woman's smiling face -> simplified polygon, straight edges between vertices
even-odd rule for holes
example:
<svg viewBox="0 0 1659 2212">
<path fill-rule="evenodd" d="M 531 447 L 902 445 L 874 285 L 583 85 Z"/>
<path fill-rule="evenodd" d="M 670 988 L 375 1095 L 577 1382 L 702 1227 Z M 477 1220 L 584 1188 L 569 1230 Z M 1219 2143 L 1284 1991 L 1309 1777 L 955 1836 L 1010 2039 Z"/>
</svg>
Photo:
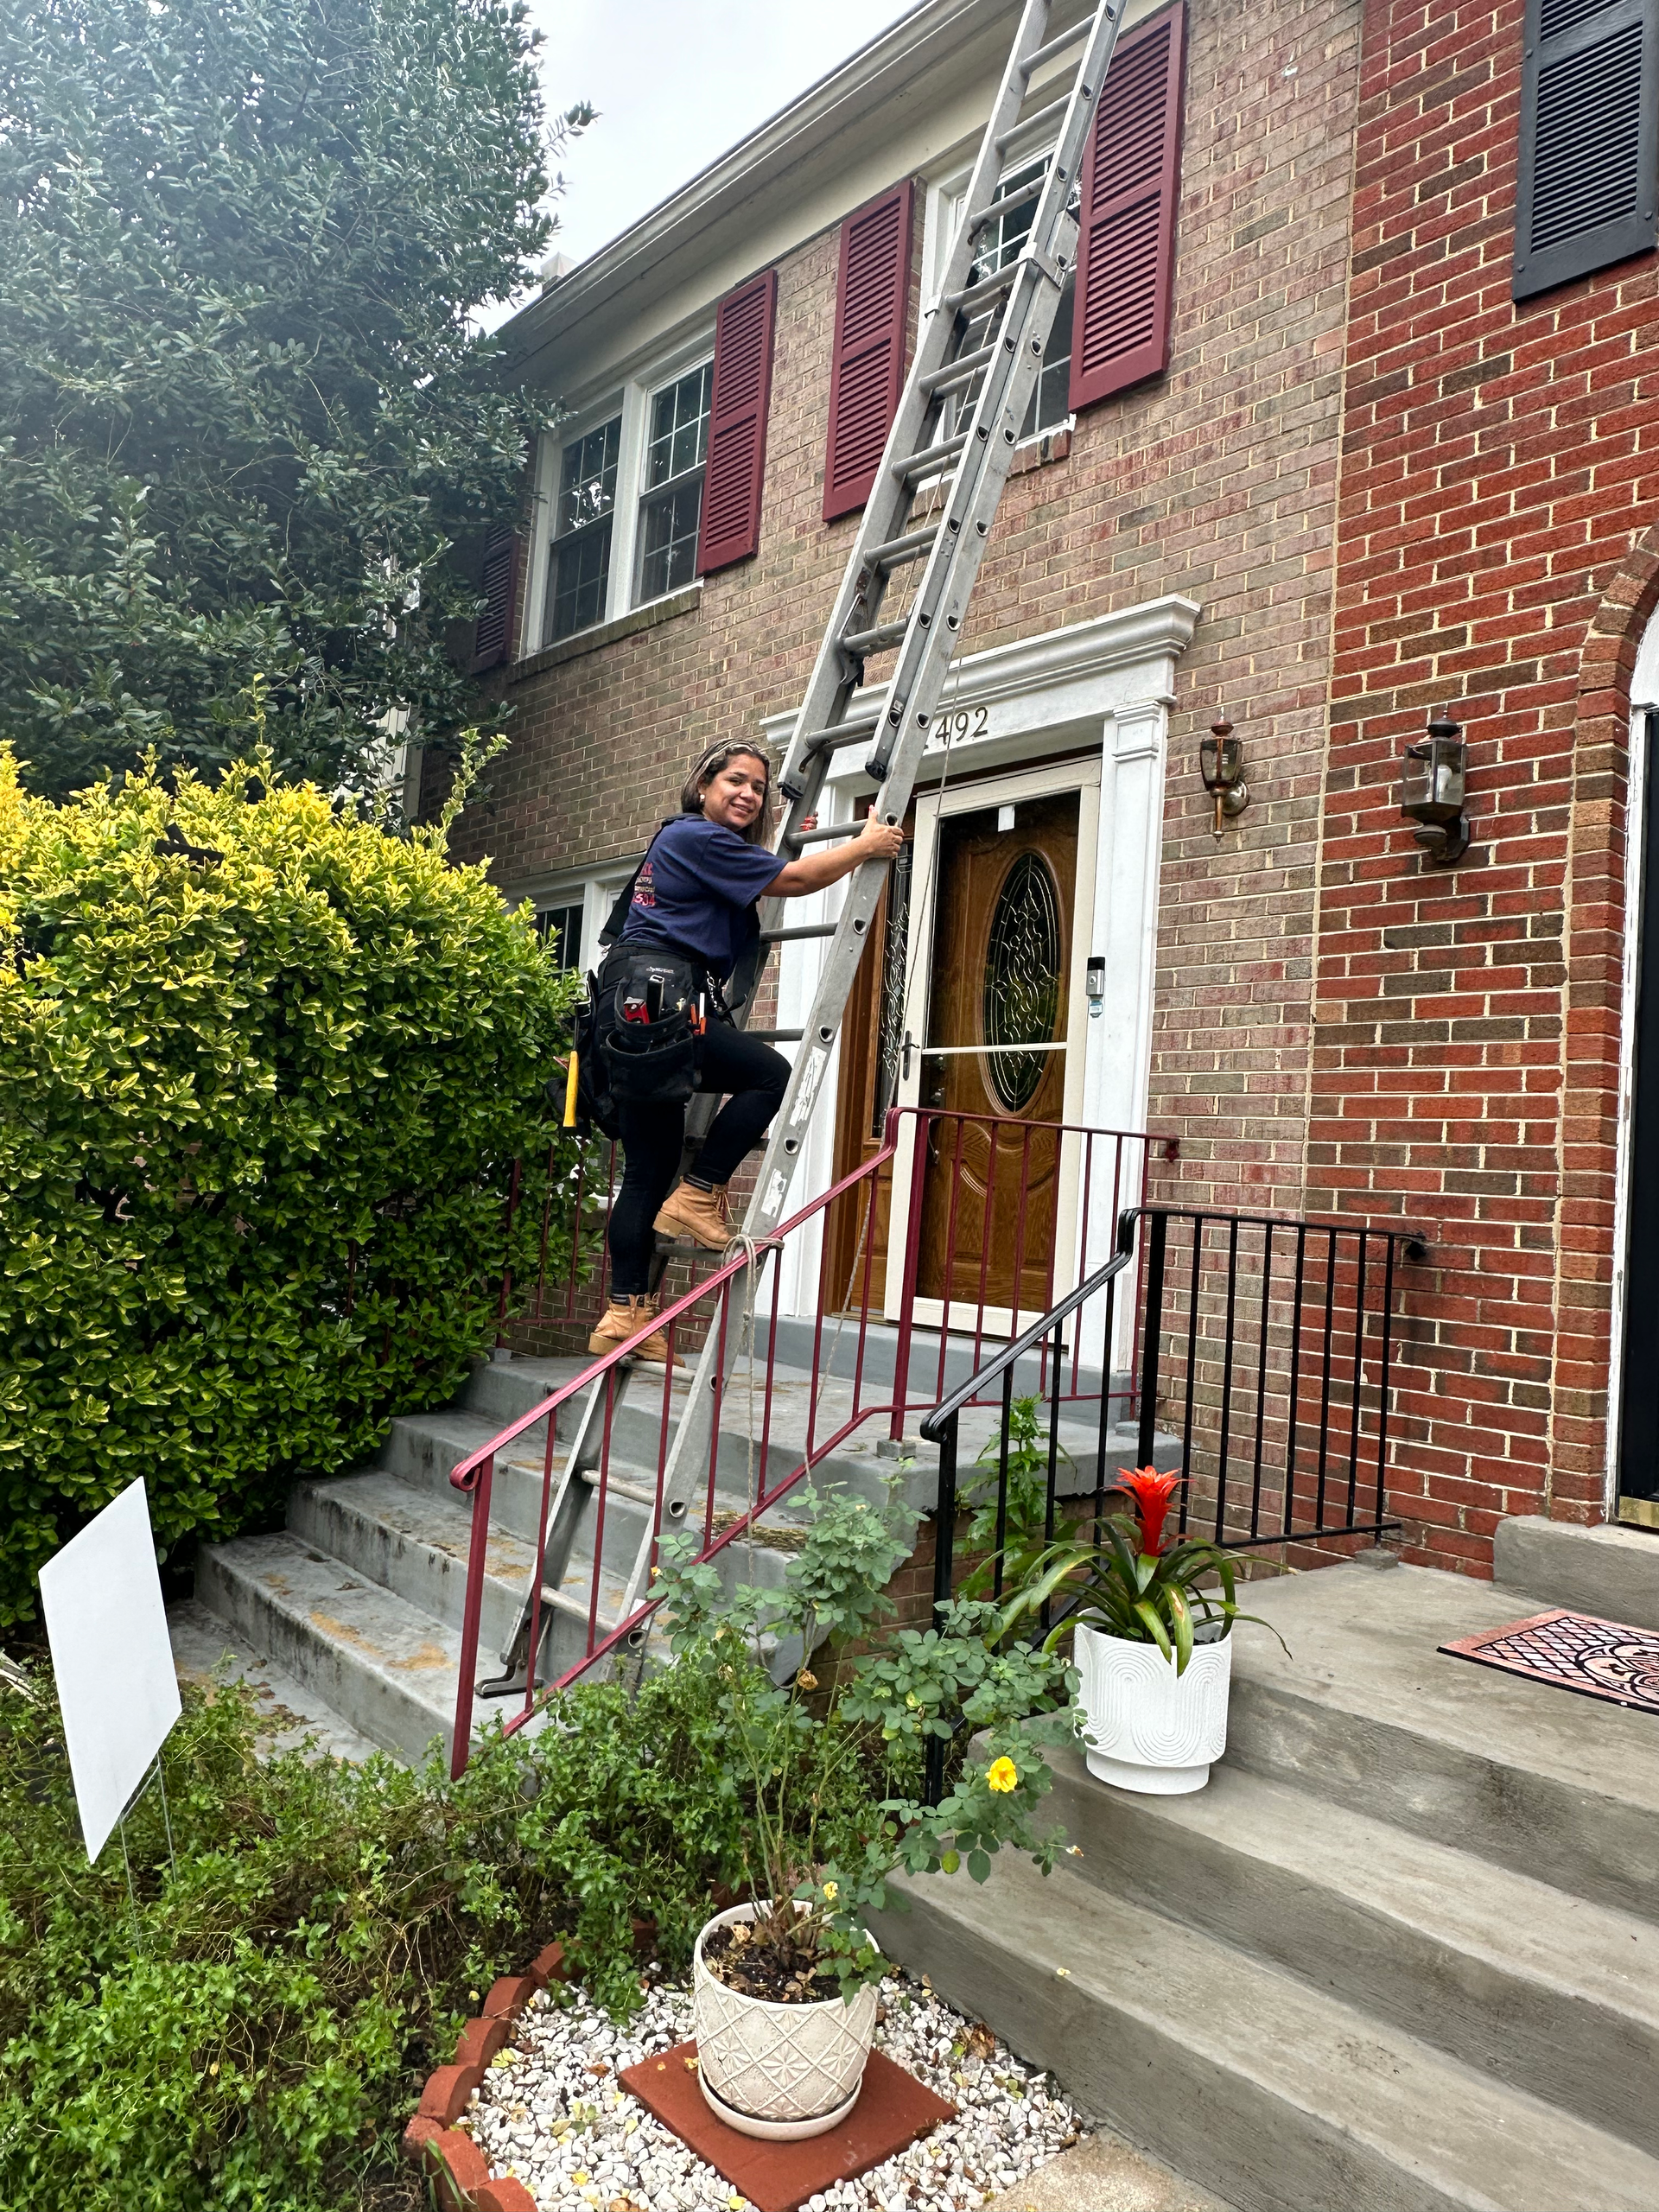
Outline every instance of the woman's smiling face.
<svg viewBox="0 0 1659 2212">
<path fill-rule="evenodd" d="M 727 762 L 703 787 L 703 811 L 706 818 L 740 832 L 745 831 L 762 811 L 768 794 L 768 770 L 766 763 L 756 755 L 741 753 Z"/>
</svg>

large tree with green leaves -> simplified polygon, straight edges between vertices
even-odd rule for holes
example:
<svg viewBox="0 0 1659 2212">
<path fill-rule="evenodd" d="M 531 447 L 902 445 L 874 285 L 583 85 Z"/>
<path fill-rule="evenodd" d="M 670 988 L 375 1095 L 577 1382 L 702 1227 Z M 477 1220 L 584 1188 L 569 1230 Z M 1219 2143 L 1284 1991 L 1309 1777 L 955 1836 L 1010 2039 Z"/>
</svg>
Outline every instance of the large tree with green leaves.
<svg viewBox="0 0 1659 2212">
<path fill-rule="evenodd" d="M 353 781 L 384 748 L 389 717 L 409 714 L 428 742 L 476 716 L 456 628 L 477 610 L 476 534 L 516 499 L 526 449 L 524 404 L 493 381 L 476 311 L 523 287 L 550 238 L 549 157 L 580 111 L 549 128 L 535 68 L 536 35 L 518 0 L 22 0 L 0 13 L 0 726 L 38 789 L 61 793 L 156 748 L 162 760 L 216 766 L 237 751 L 256 677 L 265 678 L 265 729 L 282 771 Z"/>
</svg>

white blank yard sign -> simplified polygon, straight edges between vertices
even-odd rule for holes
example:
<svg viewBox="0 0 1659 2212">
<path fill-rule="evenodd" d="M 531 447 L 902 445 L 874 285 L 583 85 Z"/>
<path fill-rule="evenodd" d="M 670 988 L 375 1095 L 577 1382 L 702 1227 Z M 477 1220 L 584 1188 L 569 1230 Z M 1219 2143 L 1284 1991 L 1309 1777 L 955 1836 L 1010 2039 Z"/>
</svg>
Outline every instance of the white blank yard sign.
<svg viewBox="0 0 1659 2212">
<path fill-rule="evenodd" d="M 40 1586 L 74 1789 L 90 1861 L 94 1861 L 181 1711 L 143 1481 L 137 1479 L 41 1567 Z"/>
</svg>

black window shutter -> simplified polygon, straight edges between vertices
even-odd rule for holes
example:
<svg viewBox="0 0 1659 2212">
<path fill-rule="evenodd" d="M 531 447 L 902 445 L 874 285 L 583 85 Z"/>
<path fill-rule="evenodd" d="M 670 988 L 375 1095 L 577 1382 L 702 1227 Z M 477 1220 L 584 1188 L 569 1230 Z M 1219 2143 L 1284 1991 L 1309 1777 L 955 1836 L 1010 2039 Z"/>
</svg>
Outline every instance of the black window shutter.
<svg viewBox="0 0 1659 2212">
<path fill-rule="evenodd" d="M 483 550 L 480 588 L 486 603 L 477 619 L 470 672 L 477 675 L 495 667 L 510 657 L 513 614 L 519 573 L 520 543 L 517 530 L 499 525 L 490 531 Z"/>
<path fill-rule="evenodd" d="M 1659 207 L 1659 0 L 1526 0 L 1518 184 L 1512 292 L 1516 302 L 1654 247 Z"/>
</svg>

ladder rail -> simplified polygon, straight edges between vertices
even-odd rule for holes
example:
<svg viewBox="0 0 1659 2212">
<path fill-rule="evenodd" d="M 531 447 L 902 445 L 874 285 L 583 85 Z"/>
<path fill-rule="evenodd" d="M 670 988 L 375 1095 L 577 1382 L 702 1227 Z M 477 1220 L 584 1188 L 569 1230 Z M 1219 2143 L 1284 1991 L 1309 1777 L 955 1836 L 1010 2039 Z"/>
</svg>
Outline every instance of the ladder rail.
<svg viewBox="0 0 1659 2212">
<path fill-rule="evenodd" d="M 872 810 L 890 824 L 902 820 L 915 783 L 1049 333 L 1076 250 L 1077 227 L 1070 209 L 1099 95 L 1116 43 L 1122 6 L 1102 0 L 1092 18 L 1034 216 L 1012 269 L 997 271 L 1002 310 L 960 448 L 944 466 L 944 506 L 911 604 L 866 772 L 879 786 Z M 963 213 L 931 307 L 925 304 L 915 354 L 791 734 L 779 783 L 788 805 L 774 849 L 792 856 L 803 849 L 827 778 L 836 730 L 847 719 L 865 671 L 847 640 L 874 629 L 889 572 L 879 555 L 910 535 L 911 476 L 950 374 L 949 348 L 972 333 L 957 304 L 977 257 L 977 238 L 1006 166 L 1004 144 L 1019 120 L 1038 59 L 1058 44 L 1046 40 L 1050 0 L 1027 0 L 967 189 Z M 821 1095 L 838 1029 L 887 878 L 886 861 L 864 861 L 850 875 L 783 1102 L 769 1134 L 742 1232 L 753 1249 L 776 1228 Z M 709 1447 L 736 1348 L 736 1332 L 702 1347 L 664 1467 L 662 1492 L 668 1509 L 686 1500 Z M 655 1540 L 643 1543 L 625 1595 L 625 1617 L 640 1600 Z M 783 901 L 766 901 L 760 916 L 766 938 L 779 930 Z M 749 971 L 751 1006 L 764 944 Z M 753 1250 L 750 1269 L 757 1274 L 764 1255 Z M 643 1638 L 631 1664 L 643 1665 Z"/>
</svg>

